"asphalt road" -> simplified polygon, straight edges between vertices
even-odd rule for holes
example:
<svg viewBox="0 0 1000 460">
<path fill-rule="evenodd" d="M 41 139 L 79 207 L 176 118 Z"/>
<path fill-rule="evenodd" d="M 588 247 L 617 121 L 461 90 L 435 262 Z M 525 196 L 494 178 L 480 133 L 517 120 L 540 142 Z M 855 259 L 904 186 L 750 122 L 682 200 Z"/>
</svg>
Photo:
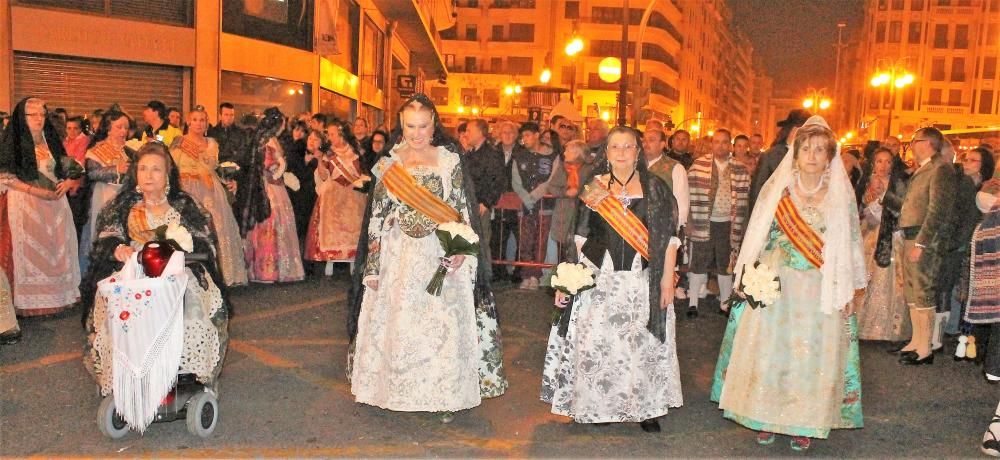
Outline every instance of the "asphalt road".
<svg viewBox="0 0 1000 460">
<path fill-rule="evenodd" d="M 132 432 L 117 442 L 102 437 L 95 418 L 100 399 L 80 357 L 84 337 L 76 312 L 57 318 L 23 320 L 24 339 L 17 345 L 0 348 L 0 456 L 36 456 L 304 457 L 598 457 L 762 457 L 802 455 L 789 450 L 787 437 L 766 448 L 755 444 L 754 433 L 726 420 L 707 396 L 726 319 L 711 313 L 690 321 L 679 314 L 677 334 L 685 404 L 661 419 L 663 433 L 647 434 L 635 424 L 599 426 L 575 424 L 566 418 L 553 415 L 538 396 L 552 298 L 543 293 L 497 288 L 510 389 L 505 395 L 458 414 L 452 424 L 442 424 L 433 413 L 397 413 L 354 403 L 345 375 L 346 331 L 346 283 L 342 274 L 332 279 L 313 279 L 291 285 L 253 286 L 232 292 L 237 314 L 230 326 L 231 342 L 221 381 L 220 423 L 212 438 L 202 439 L 188 434 L 183 421 L 154 424 L 141 436 Z M 807 455 L 830 457 L 976 457 L 982 433 L 996 406 L 1000 393 L 984 383 L 977 367 L 939 355 L 935 365 L 904 369 L 876 343 L 863 343 L 862 347 L 865 429 L 833 432 L 829 440 L 815 442 Z"/>
</svg>

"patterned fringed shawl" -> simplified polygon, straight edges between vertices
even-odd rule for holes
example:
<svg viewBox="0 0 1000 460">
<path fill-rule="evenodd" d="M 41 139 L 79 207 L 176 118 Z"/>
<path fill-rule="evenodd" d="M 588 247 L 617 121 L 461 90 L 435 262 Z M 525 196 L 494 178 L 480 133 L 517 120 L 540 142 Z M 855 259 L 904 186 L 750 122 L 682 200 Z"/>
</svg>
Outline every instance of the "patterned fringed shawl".
<svg viewBox="0 0 1000 460">
<path fill-rule="evenodd" d="M 989 213 L 985 214 L 983 220 L 977 228 L 972 239 L 972 253 L 970 259 L 970 267 L 971 271 L 968 303 L 965 318 L 969 323 L 978 324 L 1000 322 L 1000 207 L 994 207 Z"/>
<path fill-rule="evenodd" d="M 720 179 L 717 174 L 713 174 L 714 166 L 714 159 L 712 155 L 705 155 L 696 159 L 688 173 L 690 192 L 690 217 L 687 234 L 691 240 L 701 242 L 708 241 L 711 212 Z M 730 159 L 728 168 L 732 206 L 731 211 L 731 221 L 732 225 L 730 235 L 731 246 L 734 254 L 731 258 L 730 271 L 735 260 L 735 254 L 741 246 L 746 223 L 749 217 L 748 201 L 751 178 L 746 168 L 737 161 Z"/>
</svg>

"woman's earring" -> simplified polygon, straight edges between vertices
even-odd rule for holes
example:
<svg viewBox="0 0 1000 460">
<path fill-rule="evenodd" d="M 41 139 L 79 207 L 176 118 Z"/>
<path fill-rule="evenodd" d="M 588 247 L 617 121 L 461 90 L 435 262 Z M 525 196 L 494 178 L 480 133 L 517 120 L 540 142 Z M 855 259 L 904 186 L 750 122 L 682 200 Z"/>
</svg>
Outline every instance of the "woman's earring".
<svg viewBox="0 0 1000 460">
<path fill-rule="evenodd" d="M 141 189 L 139 185 L 136 185 L 135 190 L 136 192 L 141 194 Z"/>
<path fill-rule="evenodd" d="M 169 195 L 171 188 L 169 182 L 166 186 L 165 191 L 165 195 Z"/>
</svg>

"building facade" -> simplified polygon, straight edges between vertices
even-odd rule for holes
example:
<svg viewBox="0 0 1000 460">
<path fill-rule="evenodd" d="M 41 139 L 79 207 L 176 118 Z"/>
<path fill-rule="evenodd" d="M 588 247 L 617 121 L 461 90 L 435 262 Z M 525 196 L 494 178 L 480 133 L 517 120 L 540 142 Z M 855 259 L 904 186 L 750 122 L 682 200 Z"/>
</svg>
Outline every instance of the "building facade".
<svg viewBox="0 0 1000 460">
<path fill-rule="evenodd" d="M 860 118 L 852 120 L 872 139 L 880 139 L 887 131 L 892 135 L 911 136 L 916 129 L 925 126 L 935 126 L 942 129 L 961 129 L 1000 126 L 1000 83 L 996 64 L 1000 56 L 1000 0 L 867 0 L 865 27 L 861 47 L 863 78 L 850 80 L 851 84 L 862 86 Z M 892 73 L 894 69 L 897 75 L 913 74 L 913 83 L 900 89 L 884 84 L 874 88 L 869 80 L 881 73 Z"/>
<path fill-rule="evenodd" d="M 679 126 L 701 135 L 718 128 L 729 128 L 734 134 L 749 133 L 753 130 L 751 111 L 755 78 L 752 47 L 747 38 L 734 27 L 732 20 L 732 14 L 724 0 L 678 0 L 677 4 L 683 12 L 681 26 L 684 42 L 681 59 L 680 104 L 675 118 L 682 120 Z"/>
<path fill-rule="evenodd" d="M 444 53 L 449 72 L 447 82 L 429 82 L 430 91 L 449 126 L 472 116 L 526 120 L 532 107 L 541 109 L 543 118 L 561 101 L 572 101 L 573 112 L 581 118 L 617 119 L 619 83 L 602 80 L 600 65 L 604 59 L 622 55 L 622 26 L 626 15 L 620 0 L 457 0 L 457 26 L 442 33 Z M 639 123 L 651 118 L 678 123 L 686 118 L 696 118 L 699 110 L 742 132 L 749 129 L 753 83 L 752 48 L 744 36 L 733 32 L 728 18 L 692 27 L 687 21 L 689 15 L 701 19 L 703 1 L 696 0 L 631 1 L 628 16 L 627 73 L 629 114 L 638 109 L 635 115 Z M 642 34 L 642 58 L 637 78 L 634 58 L 645 11 L 650 2 L 653 6 Z M 573 38 L 581 38 L 584 47 L 576 56 L 568 56 L 564 48 Z M 713 54 L 711 67 L 699 63 L 709 43 Z M 742 76 L 736 82 L 721 77 L 722 73 Z M 716 6 L 726 11 L 723 0 L 718 1 Z M 542 81 L 543 72 L 550 78 Z"/>
<path fill-rule="evenodd" d="M 126 0 L 87 0 L 71 2 L 52 0 L 0 0 L 0 75 L 0 110 L 9 110 L 20 99 L 31 94 L 45 99 L 51 108 L 64 107 L 72 114 L 84 114 L 117 103 L 136 117 L 148 100 L 158 99 L 185 112 L 198 104 L 206 107 L 213 122 L 219 102 L 233 102 L 239 114 L 254 114 L 274 105 L 290 116 L 303 112 L 324 112 L 348 119 L 364 118 L 374 125 L 384 123 L 388 109 L 399 104 L 398 76 L 419 91 L 426 79 L 446 75 L 438 29 L 452 25 L 454 11 L 450 2 L 427 0 L 404 2 L 385 0 L 152 0 L 141 6 Z"/>
</svg>

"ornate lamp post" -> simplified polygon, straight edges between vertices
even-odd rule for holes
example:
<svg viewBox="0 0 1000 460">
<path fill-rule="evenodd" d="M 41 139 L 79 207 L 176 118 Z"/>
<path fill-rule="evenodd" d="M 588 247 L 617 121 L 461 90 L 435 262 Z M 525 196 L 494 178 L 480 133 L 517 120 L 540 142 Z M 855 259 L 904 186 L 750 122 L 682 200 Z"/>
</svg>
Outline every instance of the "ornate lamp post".
<svg viewBox="0 0 1000 460">
<path fill-rule="evenodd" d="M 572 71 L 573 73 L 571 81 L 570 94 L 570 101 L 575 103 L 576 81 L 577 66 L 576 57 L 584 48 L 584 41 L 578 36 L 574 36 L 567 44 L 564 50 L 567 56 L 570 57 L 572 64 Z"/>
<path fill-rule="evenodd" d="M 884 71 L 876 71 L 870 81 L 871 86 L 875 88 L 888 87 L 889 93 L 889 109 L 885 132 L 885 137 L 891 136 L 891 128 L 893 113 L 896 103 L 896 90 L 901 89 L 913 84 L 915 80 L 914 75 L 905 69 L 899 61 Z"/>
</svg>

